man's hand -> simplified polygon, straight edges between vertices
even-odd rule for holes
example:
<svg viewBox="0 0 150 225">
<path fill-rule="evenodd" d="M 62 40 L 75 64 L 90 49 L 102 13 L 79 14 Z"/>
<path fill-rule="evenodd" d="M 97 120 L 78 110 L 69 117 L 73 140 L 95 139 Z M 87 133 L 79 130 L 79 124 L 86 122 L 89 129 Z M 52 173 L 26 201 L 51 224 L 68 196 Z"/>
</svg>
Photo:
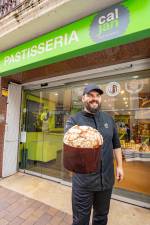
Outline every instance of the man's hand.
<svg viewBox="0 0 150 225">
<path fill-rule="evenodd" d="M 116 161 L 117 166 L 116 169 L 116 178 L 118 182 L 122 181 L 124 176 L 123 172 L 122 159 L 122 153 L 121 148 L 116 148 L 118 149 L 114 149 L 114 153 Z"/>
<path fill-rule="evenodd" d="M 123 169 L 122 167 L 117 167 L 116 170 L 116 178 L 118 182 L 122 181 L 124 176 Z"/>
</svg>

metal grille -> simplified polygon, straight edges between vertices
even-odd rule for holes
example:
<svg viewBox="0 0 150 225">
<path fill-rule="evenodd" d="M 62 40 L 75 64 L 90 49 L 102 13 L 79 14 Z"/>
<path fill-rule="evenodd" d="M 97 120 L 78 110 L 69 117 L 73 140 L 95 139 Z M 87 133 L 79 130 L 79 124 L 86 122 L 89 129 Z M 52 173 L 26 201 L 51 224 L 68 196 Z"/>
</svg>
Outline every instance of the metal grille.
<svg viewBox="0 0 150 225">
<path fill-rule="evenodd" d="M 9 13 L 13 11 L 22 1 L 20 0 L 0 0 L 0 18 L 4 17 L 5 16 Z"/>
</svg>

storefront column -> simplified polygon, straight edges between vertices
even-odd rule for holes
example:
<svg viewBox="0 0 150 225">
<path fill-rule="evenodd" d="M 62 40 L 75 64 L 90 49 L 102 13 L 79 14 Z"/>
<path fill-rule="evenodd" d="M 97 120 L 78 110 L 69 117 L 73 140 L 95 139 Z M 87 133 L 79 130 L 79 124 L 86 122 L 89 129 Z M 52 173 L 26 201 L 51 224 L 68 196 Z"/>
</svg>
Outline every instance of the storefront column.
<svg viewBox="0 0 150 225">
<path fill-rule="evenodd" d="M 2 170 L 3 154 L 4 141 L 5 127 L 6 114 L 7 104 L 7 97 L 2 96 L 2 92 L 0 87 L 0 177 L 2 177 Z M 0 79 L 0 83 L 1 85 L 1 81 Z"/>
</svg>

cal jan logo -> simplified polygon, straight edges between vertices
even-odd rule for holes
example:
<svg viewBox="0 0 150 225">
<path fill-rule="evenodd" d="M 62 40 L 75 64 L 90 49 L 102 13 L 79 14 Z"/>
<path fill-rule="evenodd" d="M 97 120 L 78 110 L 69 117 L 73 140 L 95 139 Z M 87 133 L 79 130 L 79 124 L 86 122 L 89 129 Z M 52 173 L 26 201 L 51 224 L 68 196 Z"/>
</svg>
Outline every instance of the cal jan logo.
<svg viewBox="0 0 150 225">
<path fill-rule="evenodd" d="M 94 41 L 97 43 L 115 38 L 121 36 L 126 30 L 128 26 L 129 20 L 129 14 L 128 9 L 121 5 L 115 5 L 102 11 L 98 13 L 94 19 L 90 28 L 90 35 L 93 41 Z"/>
<path fill-rule="evenodd" d="M 108 123 L 105 123 L 104 126 L 105 128 L 109 128 Z"/>
</svg>

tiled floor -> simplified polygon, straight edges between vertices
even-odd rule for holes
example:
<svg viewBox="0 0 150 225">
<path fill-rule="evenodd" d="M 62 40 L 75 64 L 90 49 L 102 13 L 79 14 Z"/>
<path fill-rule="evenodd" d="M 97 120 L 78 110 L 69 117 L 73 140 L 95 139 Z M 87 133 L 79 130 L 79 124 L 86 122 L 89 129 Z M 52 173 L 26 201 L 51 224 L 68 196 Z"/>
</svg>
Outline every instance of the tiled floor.
<svg viewBox="0 0 150 225">
<path fill-rule="evenodd" d="M 34 176 L 28 175 L 22 173 L 18 173 L 10 177 L 0 180 L 0 225 L 10 224 L 15 225 L 33 225 L 31 224 L 40 225 L 49 225 L 47 224 L 56 225 L 71 225 L 71 188 L 51 181 L 39 178 Z M 111 204 L 108 225 L 150 225 L 150 214 L 149 210 L 128 204 L 114 200 L 111 200 Z"/>
</svg>

